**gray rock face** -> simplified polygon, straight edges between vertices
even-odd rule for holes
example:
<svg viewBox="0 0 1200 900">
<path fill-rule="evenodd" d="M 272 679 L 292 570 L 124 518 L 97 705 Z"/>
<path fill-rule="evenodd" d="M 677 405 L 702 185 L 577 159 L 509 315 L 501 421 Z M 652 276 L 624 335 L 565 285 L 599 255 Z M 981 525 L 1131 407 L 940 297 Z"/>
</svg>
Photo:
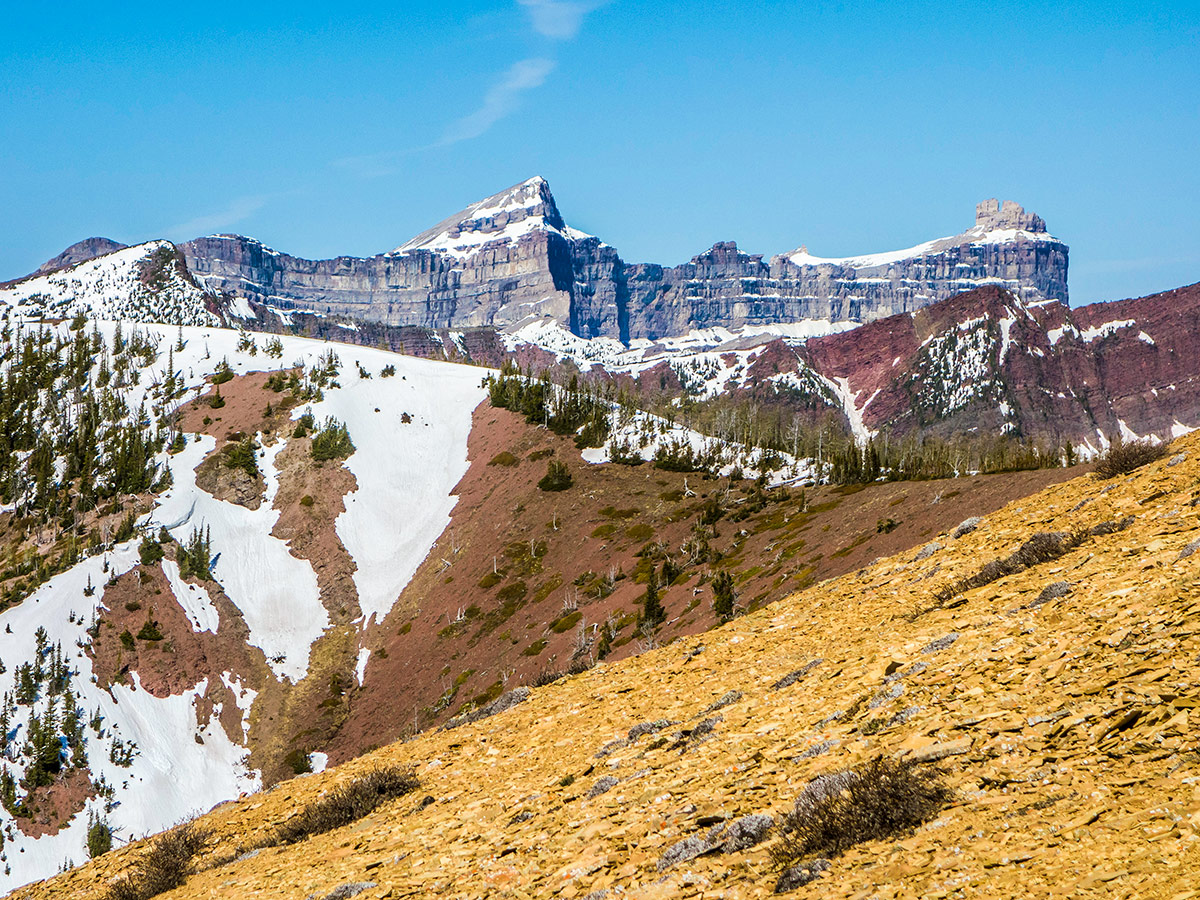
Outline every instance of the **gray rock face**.
<svg viewBox="0 0 1200 900">
<path fill-rule="evenodd" d="M 125 249 L 128 245 L 102 237 L 91 237 L 75 243 L 53 258 L 42 264 L 32 275 L 41 275 L 56 271 L 121 249 Z"/>
<path fill-rule="evenodd" d="M 719 243 L 687 264 L 668 269 L 656 266 L 631 266 L 627 276 L 630 337 L 654 338 L 715 325 L 735 327 L 814 319 L 863 322 L 912 311 L 985 284 L 1001 285 L 1026 300 L 1056 299 L 1067 302 L 1068 247 L 1047 233 L 1042 219 L 1009 200 L 1002 205 L 993 198 L 977 205 L 975 226 L 959 235 L 934 240 L 908 250 L 837 259 L 811 256 L 806 247 L 764 263 L 761 256 L 741 253 L 733 242 Z"/>
<path fill-rule="evenodd" d="M 1067 246 L 1046 232 L 1043 220 L 1010 201 L 987 200 L 976 207 L 976 225 L 959 235 L 932 241 L 904 251 L 838 259 L 814 257 L 805 248 L 770 259 L 741 252 L 733 242 L 722 242 L 679 267 L 625 263 L 614 248 L 567 226 L 544 179 L 533 178 L 470 206 L 391 251 L 374 257 L 307 260 L 277 252 L 250 238 L 233 235 L 206 236 L 182 245 L 189 267 L 204 286 L 283 308 L 301 308 L 400 325 L 446 328 L 489 325 L 503 327 L 547 315 L 582 337 L 657 338 L 712 326 L 740 327 L 815 319 L 863 322 L 913 310 L 983 284 L 1002 285 L 1024 299 L 1067 299 Z"/>
<path fill-rule="evenodd" d="M 533 316 L 549 315 L 564 322 L 569 321 L 572 282 L 571 233 L 564 225 L 544 180 L 534 178 L 468 208 L 391 252 L 368 258 L 340 257 L 330 260 L 306 260 L 273 250 L 253 239 L 235 235 L 215 235 L 180 245 L 192 272 L 204 286 L 282 308 L 301 308 L 400 325 L 442 328 L 491 325 L 500 327 Z"/>
</svg>

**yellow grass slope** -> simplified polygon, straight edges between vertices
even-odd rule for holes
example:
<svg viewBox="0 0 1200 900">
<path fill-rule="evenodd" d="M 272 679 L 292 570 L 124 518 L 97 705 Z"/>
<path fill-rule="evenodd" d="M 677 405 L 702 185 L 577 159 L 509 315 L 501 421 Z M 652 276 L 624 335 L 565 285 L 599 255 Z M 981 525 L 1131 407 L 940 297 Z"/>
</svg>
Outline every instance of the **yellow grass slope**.
<svg viewBox="0 0 1200 900">
<path fill-rule="evenodd" d="M 903 554 L 816 587 L 722 628 L 535 690 L 527 702 L 484 721 L 389 746 L 327 773 L 300 778 L 208 814 L 203 823 L 214 832 L 194 874 L 170 898 L 320 898 L 344 883 L 373 883 L 359 897 L 581 897 L 607 889 L 616 897 L 758 897 L 770 894 L 777 879 L 764 843 L 734 854 L 714 852 L 659 870 L 666 850 L 722 820 L 787 810 L 809 780 L 885 753 L 938 761 L 957 795 L 953 804 L 909 837 L 863 844 L 838 858 L 820 880 L 795 894 L 828 897 L 1191 897 L 1200 871 L 1200 549 L 1200 485 L 1200 439 L 1177 440 L 1170 457 L 1108 483 L 1084 477 L 1018 501 L 958 539 L 941 534 L 942 550 Z M 422 788 L 343 829 L 204 869 L 259 841 L 300 806 L 380 761 L 413 765 Z M 1125 530 L 1093 536 L 1063 557 L 1002 578 L 922 615 L 938 589 L 1015 550 L 1035 532 L 1070 532 L 1133 516 Z M 15 892 L 20 898 L 96 898 L 142 851 L 134 844 L 48 882 Z M 622 744 L 633 725 L 663 719 L 676 723 Z M 718 716 L 709 735 L 680 743 L 677 735 Z M 820 658 L 792 684 L 775 690 L 778 680 Z M 1071 591 L 1048 600 L 1043 589 L 1062 581 Z M 589 798 L 601 777 L 618 780 L 610 789 Z"/>
</svg>

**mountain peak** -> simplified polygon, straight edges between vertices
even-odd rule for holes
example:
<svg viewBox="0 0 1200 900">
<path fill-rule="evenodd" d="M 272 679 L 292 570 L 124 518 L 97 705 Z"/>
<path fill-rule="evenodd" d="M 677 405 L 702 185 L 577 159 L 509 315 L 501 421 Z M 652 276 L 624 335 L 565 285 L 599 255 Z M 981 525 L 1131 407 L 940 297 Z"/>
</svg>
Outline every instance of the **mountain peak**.
<svg viewBox="0 0 1200 900">
<path fill-rule="evenodd" d="M 41 265 L 34 274 L 41 275 L 78 264 L 118 250 L 125 249 L 128 245 L 103 237 L 91 237 L 71 245 L 61 253 Z"/>
<path fill-rule="evenodd" d="M 458 256 L 470 256 L 485 243 L 503 239 L 514 239 L 533 230 L 552 230 L 565 235 L 566 225 L 558 210 L 546 178 L 535 176 L 474 203 L 396 248 L 393 254 L 402 254 L 420 250 L 436 250 Z"/>
</svg>

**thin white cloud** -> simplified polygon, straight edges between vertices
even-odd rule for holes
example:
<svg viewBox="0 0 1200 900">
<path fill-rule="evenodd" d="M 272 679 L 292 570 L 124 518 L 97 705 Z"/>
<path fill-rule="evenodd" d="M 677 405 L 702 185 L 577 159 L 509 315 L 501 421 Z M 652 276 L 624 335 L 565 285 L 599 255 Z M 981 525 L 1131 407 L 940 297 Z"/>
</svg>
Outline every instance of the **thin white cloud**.
<svg viewBox="0 0 1200 900">
<path fill-rule="evenodd" d="M 534 30 L 546 37 L 558 40 L 565 40 L 573 38 L 577 35 L 587 14 L 604 5 L 604 0 L 518 0 L 519 4 L 529 12 Z"/>
<path fill-rule="evenodd" d="M 514 112 L 518 107 L 523 93 L 541 86 L 555 66 L 555 61 L 544 58 L 529 58 L 516 62 L 500 81 L 488 90 L 479 109 L 454 123 L 447 129 L 440 142 L 442 146 L 479 137 L 499 121 Z"/>
<path fill-rule="evenodd" d="M 218 212 L 194 218 L 168 228 L 166 234 L 173 239 L 181 238 L 189 239 L 222 231 L 248 218 L 265 206 L 268 198 L 264 196 L 250 196 L 234 199 L 228 207 Z"/>
</svg>

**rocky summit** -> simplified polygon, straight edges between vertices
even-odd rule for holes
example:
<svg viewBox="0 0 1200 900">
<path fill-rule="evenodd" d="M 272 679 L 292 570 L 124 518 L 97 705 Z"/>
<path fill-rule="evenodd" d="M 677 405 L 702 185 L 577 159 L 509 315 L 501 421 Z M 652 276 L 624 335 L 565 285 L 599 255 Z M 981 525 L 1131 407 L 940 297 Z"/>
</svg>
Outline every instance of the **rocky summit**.
<svg viewBox="0 0 1200 900">
<path fill-rule="evenodd" d="M 522 687 L 455 726 L 386 747 L 324 773 L 295 779 L 208 812 L 170 846 L 189 846 L 184 879 L 171 898 L 499 897 L 652 898 L 803 896 L 857 898 L 1076 897 L 1190 898 L 1200 857 L 1200 756 L 1196 749 L 1200 638 L 1200 439 L 1190 435 L 1149 466 L 1106 480 L 1086 475 L 935 535 L 919 550 L 884 558 L 709 632 L 531 690 Z M 836 851 L 788 864 L 779 851 L 829 798 L 873 796 L 875 819 L 885 821 L 904 798 L 862 787 L 881 770 L 936 785 L 917 824 L 881 839 L 862 838 L 865 818 L 843 823 Z M 127 845 L 65 874 L 14 892 L 20 900 L 117 896 L 123 879 L 147 877 L 167 846 L 160 839 Z M 384 764 L 413 773 L 386 803 L 342 826 L 302 837 L 322 799 L 352 796 Z"/>
<path fill-rule="evenodd" d="M 202 237 L 180 246 L 191 271 L 205 287 L 281 309 L 304 309 L 385 323 L 433 328 L 504 327 L 548 317 L 582 338 L 608 337 L 620 340 L 655 339 L 713 326 L 736 328 L 811 320 L 861 323 L 916 309 L 984 284 L 1004 287 L 1028 301 L 1067 300 L 1068 246 L 1047 232 L 1044 220 L 1010 201 L 986 200 L 977 207 L 975 224 L 964 232 L 898 251 L 841 258 L 814 257 L 805 247 L 767 259 L 740 251 L 734 242 L 721 242 L 684 264 L 672 267 L 624 261 L 615 248 L 566 224 L 544 178 L 535 177 L 476 203 L 386 253 L 366 258 L 300 259 L 238 234 Z"/>
</svg>

